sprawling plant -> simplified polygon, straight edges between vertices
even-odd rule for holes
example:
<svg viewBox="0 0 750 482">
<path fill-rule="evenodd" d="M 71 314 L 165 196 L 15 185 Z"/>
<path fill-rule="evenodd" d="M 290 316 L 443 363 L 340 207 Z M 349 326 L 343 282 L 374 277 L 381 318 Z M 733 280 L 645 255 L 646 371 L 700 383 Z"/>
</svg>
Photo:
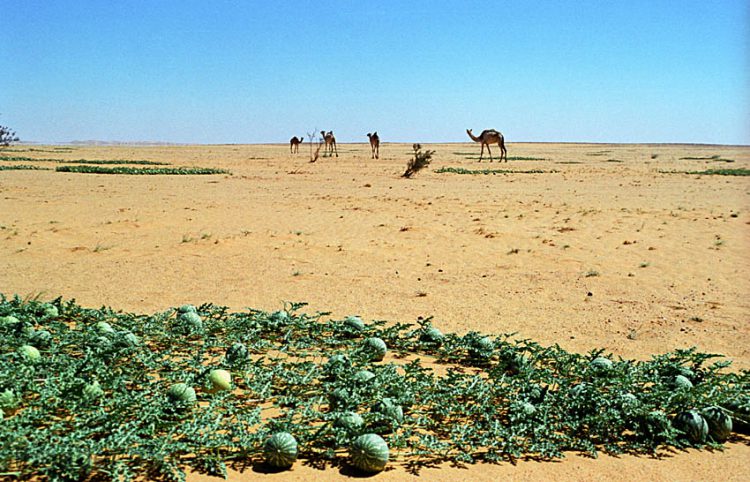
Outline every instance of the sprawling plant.
<svg viewBox="0 0 750 482">
<path fill-rule="evenodd" d="M 289 433 L 296 443 L 294 456 L 319 467 L 344 459 L 355 440 L 379 440 L 363 434 L 378 434 L 388 445 L 377 447 L 385 457 L 414 471 L 427 464 L 515 461 L 522 457 L 556 459 L 573 450 L 588 454 L 655 453 L 662 447 L 721 447 L 718 436 L 695 440 L 685 426 L 673 422 L 687 411 L 719 410 L 732 417 L 735 431 L 747 430 L 750 419 L 750 371 L 726 371 L 729 362 L 716 355 L 681 349 L 642 361 L 616 359 L 599 349 L 582 355 L 506 335 L 440 333 L 428 318 L 413 324 L 376 322 L 364 323 L 357 318 L 330 319 L 327 313 L 305 314 L 298 303 L 272 313 L 251 309 L 237 313 L 216 305 L 184 306 L 149 315 L 118 312 L 108 308 L 91 309 L 61 299 L 45 302 L 0 297 L 0 477 L 78 480 L 95 475 L 110 480 L 129 480 L 138 476 L 171 480 L 184 480 L 184 468 L 225 476 L 228 466 L 260 463 L 272 434 Z M 388 356 L 379 362 L 367 339 L 380 338 L 388 346 Z"/>
</svg>

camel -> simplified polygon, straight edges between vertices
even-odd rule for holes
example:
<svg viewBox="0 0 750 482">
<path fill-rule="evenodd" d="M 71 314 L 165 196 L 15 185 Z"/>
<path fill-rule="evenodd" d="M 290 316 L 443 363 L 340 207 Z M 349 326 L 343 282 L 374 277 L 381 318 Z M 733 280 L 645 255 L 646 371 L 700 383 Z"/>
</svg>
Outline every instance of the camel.
<svg viewBox="0 0 750 482">
<path fill-rule="evenodd" d="M 490 148 L 490 144 L 498 143 L 501 150 L 500 162 L 502 162 L 504 155 L 506 163 L 508 161 L 507 156 L 507 151 L 505 147 L 503 134 L 496 130 L 492 129 L 482 131 L 479 137 L 474 136 L 471 129 L 467 129 L 467 133 L 474 142 L 480 142 L 482 147 L 479 162 L 481 162 L 485 146 L 486 144 L 490 158 L 490 162 L 492 162 L 492 158 Z"/>
<path fill-rule="evenodd" d="M 328 152 L 329 156 L 335 152 L 336 158 L 338 155 L 336 145 L 336 141 L 332 131 L 327 132 L 321 131 L 321 135 L 325 143 L 326 152 Z"/>
<path fill-rule="evenodd" d="M 373 134 L 368 133 L 367 135 L 369 139 L 371 147 L 371 158 L 378 159 L 379 157 L 379 147 L 380 141 L 377 132 L 371 133 Z"/>
<path fill-rule="evenodd" d="M 303 136 L 300 136 L 299 138 L 295 136 L 291 138 L 290 143 L 290 152 L 293 153 L 298 153 L 299 146 L 303 141 L 304 140 Z"/>
</svg>

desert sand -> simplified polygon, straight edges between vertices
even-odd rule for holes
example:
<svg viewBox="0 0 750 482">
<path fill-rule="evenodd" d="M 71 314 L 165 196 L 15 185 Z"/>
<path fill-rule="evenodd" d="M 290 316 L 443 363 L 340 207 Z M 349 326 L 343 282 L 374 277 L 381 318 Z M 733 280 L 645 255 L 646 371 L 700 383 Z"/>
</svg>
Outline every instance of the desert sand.
<svg viewBox="0 0 750 482">
<path fill-rule="evenodd" d="M 0 292 L 10 295 L 75 298 L 80 305 L 149 313 L 186 303 L 210 302 L 239 310 L 249 307 L 276 311 L 287 301 L 307 301 L 306 311 L 331 311 L 333 318 L 356 314 L 367 320 L 414 322 L 418 316 L 434 316 L 434 324 L 444 331 L 518 332 L 518 336 L 584 353 L 599 348 L 621 357 L 642 359 L 677 348 L 692 347 L 729 357 L 735 369 L 750 369 L 750 177 L 672 173 L 750 167 L 750 147 L 691 145 L 637 145 L 508 143 L 509 163 L 477 162 L 479 144 L 425 144 L 435 152 L 432 164 L 412 179 L 401 179 L 412 145 L 382 143 L 380 160 L 372 160 L 366 139 L 362 144 L 338 144 L 339 156 L 310 163 L 307 142 L 292 156 L 287 145 L 169 146 L 74 146 L 63 151 L 47 146 L 14 146 L 11 155 L 41 158 L 146 160 L 230 170 L 231 174 L 200 176 L 141 176 L 81 174 L 39 170 L 0 171 Z M 750 443 L 745 439 L 729 444 L 724 452 L 694 451 L 665 454 L 665 458 L 602 456 L 594 461 L 571 453 L 564 461 L 429 468 L 420 474 L 426 480 L 747 480 Z M 334 468 L 321 471 L 299 464 L 282 474 L 230 473 L 230 480 L 341 480 L 352 475 Z M 473 175 L 434 172 L 441 167 L 514 170 L 509 174 Z M 396 460 L 377 480 L 412 480 Z M 54 169 L 55 162 L 22 162 Z M 192 473 L 190 480 L 218 480 Z"/>
</svg>

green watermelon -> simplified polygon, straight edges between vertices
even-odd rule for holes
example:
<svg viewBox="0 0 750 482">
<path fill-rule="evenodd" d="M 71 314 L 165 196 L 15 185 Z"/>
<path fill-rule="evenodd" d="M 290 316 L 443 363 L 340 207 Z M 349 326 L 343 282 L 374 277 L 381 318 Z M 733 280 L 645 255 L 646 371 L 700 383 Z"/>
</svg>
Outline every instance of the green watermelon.
<svg viewBox="0 0 750 482">
<path fill-rule="evenodd" d="M 41 305 L 42 311 L 42 315 L 47 318 L 55 318 L 59 316 L 59 312 L 58 308 L 54 305 L 49 303 L 45 303 Z"/>
<path fill-rule="evenodd" d="M 362 347 L 365 352 L 369 355 L 371 361 L 382 361 L 385 356 L 387 351 L 387 347 L 385 343 L 382 339 L 375 337 L 371 337 L 364 340 Z"/>
<path fill-rule="evenodd" d="M 185 383 L 176 383 L 170 387 L 167 393 L 167 397 L 173 404 L 182 408 L 192 407 L 196 403 L 197 399 L 196 393 L 194 389 Z"/>
<path fill-rule="evenodd" d="M 613 367 L 613 362 L 607 358 L 603 357 L 595 357 L 589 364 L 590 368 L 591 368 L 595 371 L 600 372 L 607 371 Z"/>
<path fill-rule="evenodd" d="M 423 330 L 420 336 L 420 341 L 431 344 L 437 345 L 441 345 L 444 339 L 443 333 L 438 329 L 434 327 L 430 326 Z"/>
<path fill-rule="evenodd" d="M 180 314 L 189 313 L 196 313 L 197 315 L 197 310 L 195 306 L 191 304 L 184 304 L 177 308 L 177 312 Z"/>
<path fill-rule="evenodd" d="M 708 426 L 710 436 L 716 441 L 722 443 L 728 439 L 733 429 L 732 419 L 722 408 L 715 406 L 711 406 L 702 410 L 701 414 L 705 420 Z"/>
<path fill-rule="evenodd" d="M 350 447 L 350 454 L 352 465 L 358 469 L 370 473 L 376 473 L 382 471 L 385 467 L 389 458 L 389 451 L 387 443 L 377 434 L 368 433 L 360 436 L 355 439 Z"/>
<path fill-rule="evenodd" d="M 115 331 L 111 325 L 108 322 L 102 321 L 96 323 L 95 328 L 95 329 L 99 334 L 104 335 L 110 335 L 115 333 Z"/>
<path fill-rule="evenodd" d="M 343 323 L 346 328 L 353 332 L 359 332 L 364 330 L 366 326 L 362 319 L 357 316 L 348 316 L 344 319 Z"/>
<path fill-rule="evenodd" d="M 18 353 L 20 354 L 22 358 L 31 362 L 36 362 L 41 359 L 41 355 L 38 349 L 33 346 L 29 345 L 23 345 L 18 349 Z"/>
<path fill-rule="evenodd" d="M 225 359 L 228 365 L 233 366 L 241 366 L 247 361 L 249 357 L 249 353 L 247 348 L 244 344 L 239 342 L 235 342 L 228 348 L 226 352 Z"/>
<path fill-rule="evenodd" d="M 16 396 L 14 391 L 10 389 L 5 389 L 0 395 L 0 409 L 4 410 L 6 414 L 11 414 L 15 412 L 18 407 L 19 403 L 18 397 Z"/>
<path fill-rule="evenodd" d="M 6 315 L 8 316 L 4 316 L 0 317 L 0 328 L 8 327 L 9 328 L 13 328 L 19 324 L 20 320 L 14 316 L 10 315 Z"/>
<path fill-rule="evenodd" d="M 673 385 L 675 389 L 682 390 L 689 390 L 693 388 L 693 383 L 686 376 L 682 375 L 676 375 L 673 380 Z"/>
<path fill-rule="evenodd" d="M 373 372 L 366 370 L 360 370 L 354 374 L 352 378 L 355 383 L 362 385 L 372 380 L 377 376 Z"/>
<path fill-rule="evenodd" d="M 361 430 L 364 425 L 364 421 L 362 417 L 355 412 L 344 412 L 338 416 L 334 420 L 333 425 L 334 427 L 343 429 L 350 433 L 357 433 Z"/>
<path fill-rule="evenodd" d="M 471 341 L 468 351 L 471 358 L 483 360 L 489 360 L 493 356 L 495 347 L 493 340 L 489 337 L 483 337 Z"/>
<path fill-rule="evenodd" d="M 385 397 L 372 406 L 372 412 L 382 414 L 390 423 L 390 427 L 393 428 L 398 426 L 403 423 L 404 415 L 402 406 L 397 404 L 395 400 L 389 397 Z"/>
<path fill-rule="evenodd" d="M 286 469 L 292 466 L 296 460 L 298 455 L 298 447 L 296 439 L 290 434 L 286 432 L 277 432 L 269 437 L 265 442 L 264 449 L 265 460 L 270 466 L 282 469 Z"/>
<path fill-rule="evenodd" d="M 677 414 L 674 420 L 674 426 L 683 432 L 691 442 L 701 444 L 705 442 L 709 432 L 708 424 L 701 414 L 694 410 L 688 410 Z"/>
<path fill-rule="evenodd" d="M 199 332 L 203 329 L 203 325 L 201 317 L 195 312 L 188 311 L 184 313 L 180 314 L 177 320 L 177 325 L 178 331 L 183 333 L 190 334 Z"/>
</svg>

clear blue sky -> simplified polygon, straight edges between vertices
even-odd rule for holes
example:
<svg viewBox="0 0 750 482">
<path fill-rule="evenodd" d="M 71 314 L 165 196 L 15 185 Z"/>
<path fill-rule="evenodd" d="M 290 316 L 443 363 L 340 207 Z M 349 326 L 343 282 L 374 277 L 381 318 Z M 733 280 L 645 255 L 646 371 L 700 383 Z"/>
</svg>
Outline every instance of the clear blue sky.
<svg viewBox="0 0 750 482">
<path fill-rule="evenodd" d="M 340 142 L 367 142 L 366 133 L 377 130 L 382 140 L 411 142 L 468 141 L 465 128 L 503 130 L 508 141 L 676 142 L 750 144 L 750 4 L 747 0 L 513 1 L 218 1 L 0 0 L 0 124 L 14 128 L 22 140 L 48 142 L 79 140 L 161 141 L 195 143 L 243 143 L 282 142 L 315 129 L 333 130 Z"/>
</svg>

